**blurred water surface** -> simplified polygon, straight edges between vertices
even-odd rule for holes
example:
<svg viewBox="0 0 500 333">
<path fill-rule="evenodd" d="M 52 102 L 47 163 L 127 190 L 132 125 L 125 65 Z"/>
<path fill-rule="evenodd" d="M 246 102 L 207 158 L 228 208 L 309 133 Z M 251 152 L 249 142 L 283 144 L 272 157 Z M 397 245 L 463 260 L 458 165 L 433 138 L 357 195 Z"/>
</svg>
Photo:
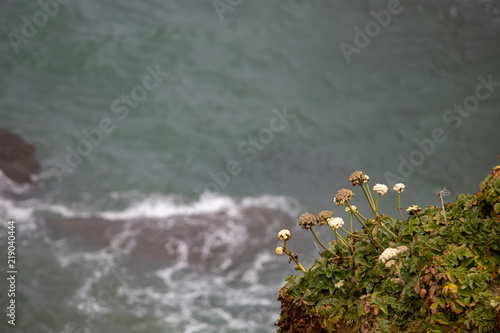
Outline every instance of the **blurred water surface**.
<svg viewBox="0 0 500 333">
<path fill-rule="evenodd" d="M 396 14 L 387 15 L 390 1 L 374 1 L 309 3 L 299 2 L 242 1 L 219 13 L 212 2 L 180 1 L 68 2 L 43 9 L 39 2 L 4 1 L 0 6 L 0 126 L 16 132 L 35 145 L 42 168 L 35 197 L 26 202 L 0 198 L 0 219 L 16 219 L 19 229 L 18 331 L 34 332 L 274 332 L 273 324 L 279 317 L 278 289 L 293 271 L 284 258 L 273 255 L 273 246 L 262 248 L 231 269 L 216 265 L 207 271 L 182 260 L 183 249 L 189 251 L 189 242 L 172 245 L 179 254 L 177 264 L 144 268 L 120 248 L 90 249 L 76 241 L 55 237 L 45 222 L 53 218 L 97 215 L 111 219 L 161 218 L 177 214 L 226 214 L 238 222 L 245 207 L 271 207 L 295 217 L 305 210 L 316 214 L 322 209 L 344 210 L 331 206 L 336 190 L 349 186 L 348 177 L 353 170 L 363 170 L 374 182 L 391 184 L 394 175 L 406 184 L 402 205 L 439 203 L 433 191 L 446 185 L 452 199 L 461 192 L 475 192 L 478 184 L 498 160 L 500 136 L 500 3 L 496 1 L 401 1 Z M 310 236 L 295 232 L 296 246 L 304 251 L 303 261 L 310 265 L 316 253 Z M 238 223 L 228 223 L 227 231 L 213 241 L 244 246 L 248 239 L 236 239 Z M 385 213 L 394 213 L 396 195 L 389 193 L 382 204 Z M 489 95 L 459 112 L 455 105 L 473 102 L 480 84 L 480 93 Z M 369 32 L 361 48 L 359 31 L 365 31 L 371 21 L 380 28 Z M 261 237 L 272 244 L 275 234 L 258 235 L 242 227 L 247 237 Z M 346 58 L 340 43 L 357 48 Z M 95 142 L 89 146 L 82 144 L 90 136 Z M 386 17 L 383 26 L 374 17 Z M 200 198 L 208 189 L 216 193 Z M 69 152 L 80 152 L 81 161 Z M 106 287 L 113 278 L 119 282 Z M 68 166 L 68 155 L 75 166 Z"/>
</svg>

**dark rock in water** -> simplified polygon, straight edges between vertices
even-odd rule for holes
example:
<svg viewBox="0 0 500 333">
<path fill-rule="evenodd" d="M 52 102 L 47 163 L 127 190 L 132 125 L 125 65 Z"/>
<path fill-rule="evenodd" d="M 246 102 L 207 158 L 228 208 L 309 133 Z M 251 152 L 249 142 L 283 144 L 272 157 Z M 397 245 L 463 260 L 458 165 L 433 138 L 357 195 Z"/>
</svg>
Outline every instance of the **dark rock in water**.
<svg viewBox="0 0 500 333">
<path fill-rule="evenodd" d="M 34 146 L 26 142 L 18 136 L 4 129 L 0 128 L 0 168 L 7 177 L 19 184 L 24 183 L 32 183 L 31 176 L 39 172 L 40 167 L 35 155 L 35 150 Z"/>
<path fill-rule="evenodd" d="M 108 220 L 100 218 L 75 218 L 51 220 L 47 223 L 53 235 L 57 238 L 73 239 L 78 238 L 90 246 L 97 248 L 106 248 L 112 251 L 129 255 L 132 260 L 137 260 L 170 265 L 179 263 L 203 269 L 229 269 L 238 267 L 253 260 L 256 255 L 264 250 L 274 254 L 274 247 L 279 242 L 276 237 L 277 230 L 281 228 L 291 228 L 294 224 L 293 219 L 287 214 L 281 210 L 259 207 L 240 208 L 236 213 L 225 211 L 207 214 L 178 215 L 160 219 Z"/>
</svg>

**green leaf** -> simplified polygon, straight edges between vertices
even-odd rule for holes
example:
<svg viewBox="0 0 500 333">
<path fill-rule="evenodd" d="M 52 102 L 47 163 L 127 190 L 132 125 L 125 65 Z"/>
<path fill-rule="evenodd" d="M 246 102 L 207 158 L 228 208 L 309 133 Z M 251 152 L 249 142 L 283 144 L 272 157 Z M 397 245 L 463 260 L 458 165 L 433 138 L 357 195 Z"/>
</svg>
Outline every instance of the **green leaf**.
<svg viewBox="0 0 500 333">
<path fill-rule="evenodd" d="M 451 323 L 445 316 L 442 312 L 437 312 L 433 319 L 438 322 L 445 325 L 450 325 Z"/>
<path fill-rule="evenodd" d="M 493 206 L 493 208 L 494 212 L 498 215 L 500 215 L 500 202 L 499 202 L 497 203 Z"/>
</svg>

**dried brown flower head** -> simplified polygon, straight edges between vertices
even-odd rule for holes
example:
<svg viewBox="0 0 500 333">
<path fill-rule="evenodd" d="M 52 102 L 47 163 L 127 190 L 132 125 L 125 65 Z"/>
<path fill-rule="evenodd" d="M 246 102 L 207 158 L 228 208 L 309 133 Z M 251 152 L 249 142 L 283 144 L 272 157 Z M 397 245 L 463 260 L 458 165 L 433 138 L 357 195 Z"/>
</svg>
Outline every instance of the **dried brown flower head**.
<svg viewBox="0 0 500 333">
<path fill-rule="evenodd" d="M 303 213 L 299 218 L 299 225 L 304 229 L 309 229 L 316 224 L 316 219 L 314 215 L 309 213 Z"/>
<path fill-rule="evenodd" d="M 346 201 L 350 201 L 354 194 L 351 190 L 346 189 L 342 189 L 338 191 L 334 199 L 334 201 L 338 206 L 343 205 L 344 205 Z"/>
<path fill-rule="evenodd" d="M 361 171 L 355 171 L 350 175 L 349 180 L 352 184 L 353 186 L 360 185 L 363 183 L 367 183 L 369 179 L 370 178 Z"/>
<path fill-rule="evenodd" d="M 327 219 L 333 216 L 333 212 L 326 210 L 324 210 L 320 212 L 317 217 L 318 225 L 322 225 L 325 224 Z"/>
</svg>

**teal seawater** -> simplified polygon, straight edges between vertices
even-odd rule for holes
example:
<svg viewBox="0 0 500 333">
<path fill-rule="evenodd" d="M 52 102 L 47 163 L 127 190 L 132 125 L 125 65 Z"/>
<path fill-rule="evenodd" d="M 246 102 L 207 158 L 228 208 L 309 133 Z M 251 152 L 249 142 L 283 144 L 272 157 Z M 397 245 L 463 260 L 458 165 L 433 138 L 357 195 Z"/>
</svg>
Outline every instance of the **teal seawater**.
<svg viewBox="0 0 500 333">
<path fill-rule="evenodd" d="M 267 282 L 248 280 L 245 287 L 219 273 L 205 275 L 182 271 L 168 288 L 151 275 L 128 291 L 127 306 L 101 311 L 93 322 L 84 311 L 76 314 L 71 307 L 93 291 L 84 288 L 86 280 L 76 275 L 60 280 L 54 277 L 83 262 L 94 262 L 103 276 L 111 273 L 103 268 L 115 259 L 74 250 L 72 260 L 65 257 L 61 247 L 44 241 L 42 207 L 57 207 L 57 213 L 86 213 L 135 210 L 137 203 L 175 199 L 171 206 L 197 202 L 201 193 L 211 190 L 235 200 L 266 195 L 290 197 L 311 213 L 333 206 L 332 199 L 338 189 L 349 186 L 348 177 L 353 170 L 364 170 L 374 183 L 391 183 L 395 175 L 406 184 L 402 204 L 439 204 L 433 191 L 446 185 L 452 199 L 461 192 L 473 192 L 498 159 L 500 144 L 500 2 L 496 1 L 402 1 L 388 18 L 393 1 L 323 2 L 233 1 L 222 15 L 211 1 L 162 1 L 106 3 L 102 1 L 51 3 L 45 21 L 41 3 L 17 0 L 0 3 L 0 126 L 14 131 L 36 146 L 43 170 L 38 177 L 40 192 L 27 221 L 17 220 L 35 233 L 22 236 L 26 243 L 20 250 L 25 257 L 22 296 L 28 310 L 18 320 L 23 331 L 58 332 L 67 331 L 122 332 L 127 323 L 138 332 L 271 332 L 280 307 L 274 296 L 283 279 L 281 270 L 268 268 Z M 20 217 L 15 203 L 1 206 L 3 220 Z M 370 22 L 377 22 L 375 15 L 383 22 L 378 28 L 360 36 Z M 357 49 L 347 59 L 341 48 L 347 44 Z M 254 288 L 261 288 L 254 300 L 235 301 L 255 292 Z M 138 292 L 149 283 L 154 286 L 151 294 Z M 394 203 L 383 205 L 388 213 L 394 213 Z M 278 257 L 268 261 L 287 268 Z M 208 304 L 224 310 L 215 314 Z M 206 302 L 205 307 L 196 303 L 199 296 Z M 203 299 L 205 289 L 215 290 Z M 259 306 L 268 312 L 255 314 Z M 162 291 L 173 299 L 162 299 Z M 389 192 L 387 201 L 397 198 Z M 77 328 L 65 327 L 78 322 Z M 43 312 L 46 306 L 53 314 Z"/>
<path fill-rule="evenodd" d="M 107 5 L 96 2 L 60 4 L 59 12 L 15 53 L 8 36 L 9 31 L 21 35 L 24 24 L 20 17 L 30 18 L 41 9 L 38 4 L 17 1 L 2 6 L 2 87 L 0 105 L 2 126 L 13 129 L 35 144 L 46 173 L 53 171 L 54 161 L 64 161 L 67 146 L 75 148 L 82 139 L 82 131 L 97 128 L 101 119 L 110 118 L 115 129 L 61 182 L 53 179 L 54 188 L 63 188 L 64 197 L 77 201 L 84 192 L 96 197 L 111 191 L 141 189 L 147 192 L 174 193 L 191 197 L 212 180 L 210 173 L 225 169 L 228 161 L 237 160 L 244 170 L 219 192 L 239 196 L 269 193 L 290 195 L 309 205 L 326 197 L 330 200 L 332 191 L 345 184 L 346 175 L 359 168 L 385 183 L 385 171 L 397 173 L 400 155 L 407 160 L 411 151 L 418 148 L 414 141 L 429 139 L 434 128 L 443 128 L 447 137 L 406 180 L 419 197 L 443 185 L 454 192 L 471 191 L 497 159 L 499 114 L 498 109 L 498 87 L 456 130 L 442 118 L 447 110 L 474 93 L 480 75 L 499 81 L 498 9 L 494 4 L 449 2 L 434 4 L 429 2 L 401 3 L 402 12 L 396 15 L 348 64 L 339 46 L 342 41 L 354 45 L 355 28 L 374 20 L 369 11 L 386 9 L 386 2 L 363 2 L 356 5 L 327 4 L 323 5 L 244 3 L 225 13 L 221 22 L 212 4 L 162 3 Z M 268 126 L 274 108 L 285 109 L 297 117 L 249 162 L 237 149 L 241 143 Z M 112 109 L 113 102 L 142 83 L 148 66 L 170 74 L 121 120 Z"/>
</svg>

